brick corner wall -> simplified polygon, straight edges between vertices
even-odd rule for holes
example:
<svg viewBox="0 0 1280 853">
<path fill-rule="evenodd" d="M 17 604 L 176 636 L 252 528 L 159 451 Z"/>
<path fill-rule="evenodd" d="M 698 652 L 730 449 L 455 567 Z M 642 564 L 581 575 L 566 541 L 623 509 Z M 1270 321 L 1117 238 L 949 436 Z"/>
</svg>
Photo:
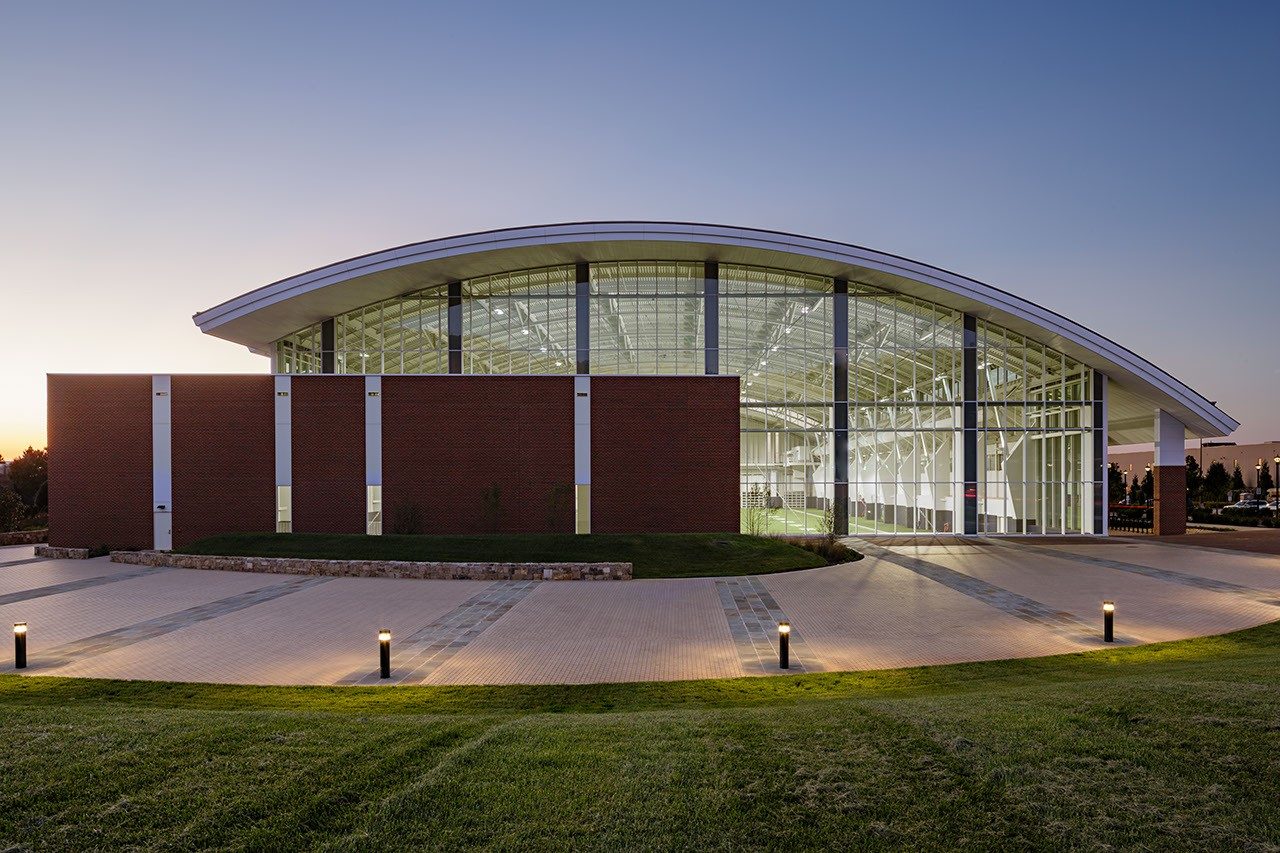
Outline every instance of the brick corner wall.
<svg viewBox="0 0 1280 853">
<path fill-rule="evenodd" d="M 47 379 L 49 545 L 59 547 L 132 549 L 151 547 L 153 540 L 152 488 L 152 380 L 150 375 L 88 375 L 50 374 Z"/>
<path fill-rule="evenodd" d="M 593 532 L 739 532 L 739 510 L 740 432 L 739 378 L 734 376 L 603 377 L 591 379 L 591 528 Z"/>
<path fill-rule="evenodd" d="M 1182 465 L 1153 467 L 1154 498 L 1153 517 L 1154 535 L 1180 535 L 1186 532 L 1187 515 L 1186 502 L 1186 468 Z"/>
</svg>

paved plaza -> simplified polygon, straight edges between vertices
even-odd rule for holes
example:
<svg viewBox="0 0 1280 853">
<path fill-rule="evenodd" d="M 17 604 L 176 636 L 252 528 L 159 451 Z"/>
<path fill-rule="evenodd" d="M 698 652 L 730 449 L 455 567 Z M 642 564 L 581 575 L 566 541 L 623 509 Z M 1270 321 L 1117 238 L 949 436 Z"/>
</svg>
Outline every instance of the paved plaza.
<svg viewBox="0 0 1280 853">
<path fill-rule="evenodd" d="M 1056 654 L 1102 648 L 1100 602 L 1109 598 L 1117 603 L 1116 633 L 1119 644 L 1145 643 L 1225 632 L 1280 619 L 1280 555 L 1113 537 L 1106 540 L 850 540 L 867 558 L 852 564 L 755 577 L 588 582 L 460 581 L 306 577 L 128 566 L 106 560 L 39 560 L 30 546 L 0 547 L 0 623 L 29 622 L 29 674 L 261 684 L 466 684 L 569 683 L 694 679 L 777 674 L 776 623 L 784 618 L 792 623 L 792 672 L 872 669 Z M 393 678 L 377 679 L 376 631 L 385 626 L 393 631 Z M 0 671 L 14 671 L 8 655 Z"/>
</svg>

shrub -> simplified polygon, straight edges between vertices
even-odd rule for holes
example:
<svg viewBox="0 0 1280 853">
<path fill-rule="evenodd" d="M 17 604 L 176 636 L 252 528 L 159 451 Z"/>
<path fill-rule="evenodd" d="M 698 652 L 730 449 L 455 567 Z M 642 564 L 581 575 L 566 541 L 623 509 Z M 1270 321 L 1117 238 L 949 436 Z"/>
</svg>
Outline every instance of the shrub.
<svg viewBox="0 0 1280 853">
<path fill-rule="evenodd" d="M 829 565 L 850 562 L 862 558 L 859 553 L 850 548 L 838 539 L 824 537 L 819 538 L 811 537 L 778 537 L 787 543 L 815 553 L 824 558 Z"/>
<path fill-rule="evenodd" d="M 27 508 L 25 504 L 16 492 L 8 487 L 0 488 L 0 532 L 6 532 L 16 530 L 22 525 L 23 520 L 26 516 Z"/>
</svg>

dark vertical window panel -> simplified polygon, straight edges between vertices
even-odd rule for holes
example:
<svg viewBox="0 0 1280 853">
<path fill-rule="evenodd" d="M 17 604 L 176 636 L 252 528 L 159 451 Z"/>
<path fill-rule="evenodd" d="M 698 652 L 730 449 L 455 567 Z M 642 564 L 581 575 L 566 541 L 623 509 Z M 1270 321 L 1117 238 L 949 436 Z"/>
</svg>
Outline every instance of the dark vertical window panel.
<svg viewBox="0 0 1280 853">
<path fill-rule="evenodd" d="M 715 261 L 709 261 L 705 263 L 704 286 L 704 331 L 705 375 L 719 375 L 719 264 Z"/>
<path fill-rule="evenodd" d="M 1104 460 L 1106 444 L 1106 429 L 1103 399 L 1104 395 L 1105 376 L 1095 370 L 1092 378 L 1093 386 L 1092 390 L 1093 428 L 1092 436 L 1093 448 L 1093 506 L 1094 534 L 1103 533 L 1106 518 L 1108 497 L 1107 470 Z"/>
<path fill-rule="evenodd" d="M 321 323 L 321 346 L 322 372 L 326 374 L 333 374 L 335 370 L 335 350 L 336 346 L 335 321 L 332 317 Z"/>
<path fill-rule="evenodd" d="M 577 263 L 576 267 L 575 284 L 575 321 L 576 373 L 580 375 L 590 374 L 590 263 Z"/>
<path fill-rule="evenodd" d="M 975 316 L 965 314 L 963 318 L 962 387 L 963 430 L 964 534 L 975 535 L 978 531 L 978 503 L 977 482 L 978 478 L 977 387 L 977 325 Z"/>
<path fill-rule="evenodd" d="M 849 509 L 848 492 L 849 470 L 849 429 L 848 406 L 849 350 L 848 302 L 848 281 L 835 278 L 833 300 L 833 359 L 834 409 L 833 413 L 834 441 L 833 453 L 834 497 L 834 534 L 847 535 L 849 531 Z"/>
<path fill-rule="evenodd" d="M 448 370 L 450 374 L 462 374 L 462 283 L 458 281 L 448 282 L 447 300 L 448 308 L 447 320 L 449 348 L 448 363 Z"/>
</svg>

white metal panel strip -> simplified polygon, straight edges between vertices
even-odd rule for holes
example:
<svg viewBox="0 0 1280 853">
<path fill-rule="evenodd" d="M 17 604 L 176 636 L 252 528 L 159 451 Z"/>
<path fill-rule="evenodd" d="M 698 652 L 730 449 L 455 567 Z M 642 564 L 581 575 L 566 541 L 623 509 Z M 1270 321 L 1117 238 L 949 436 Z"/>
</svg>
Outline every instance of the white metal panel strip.
<svg viewBox="0 0 1280 853">
<path fill-rule="evenodd" d="M 381 376 L 365 376 L 365 445 L 366 467 L 366 485 L 382 485 L 382 412 L 381 401 L 382 385 Z"/>
<path fill-rule="evenodd" d="M 153 515 L 153 547 L 158 550 L 168 550 L 172 548 L 172 416 L 171 377 L 167 375 L 153 375 L 152 379 Z"/>
</svg>

